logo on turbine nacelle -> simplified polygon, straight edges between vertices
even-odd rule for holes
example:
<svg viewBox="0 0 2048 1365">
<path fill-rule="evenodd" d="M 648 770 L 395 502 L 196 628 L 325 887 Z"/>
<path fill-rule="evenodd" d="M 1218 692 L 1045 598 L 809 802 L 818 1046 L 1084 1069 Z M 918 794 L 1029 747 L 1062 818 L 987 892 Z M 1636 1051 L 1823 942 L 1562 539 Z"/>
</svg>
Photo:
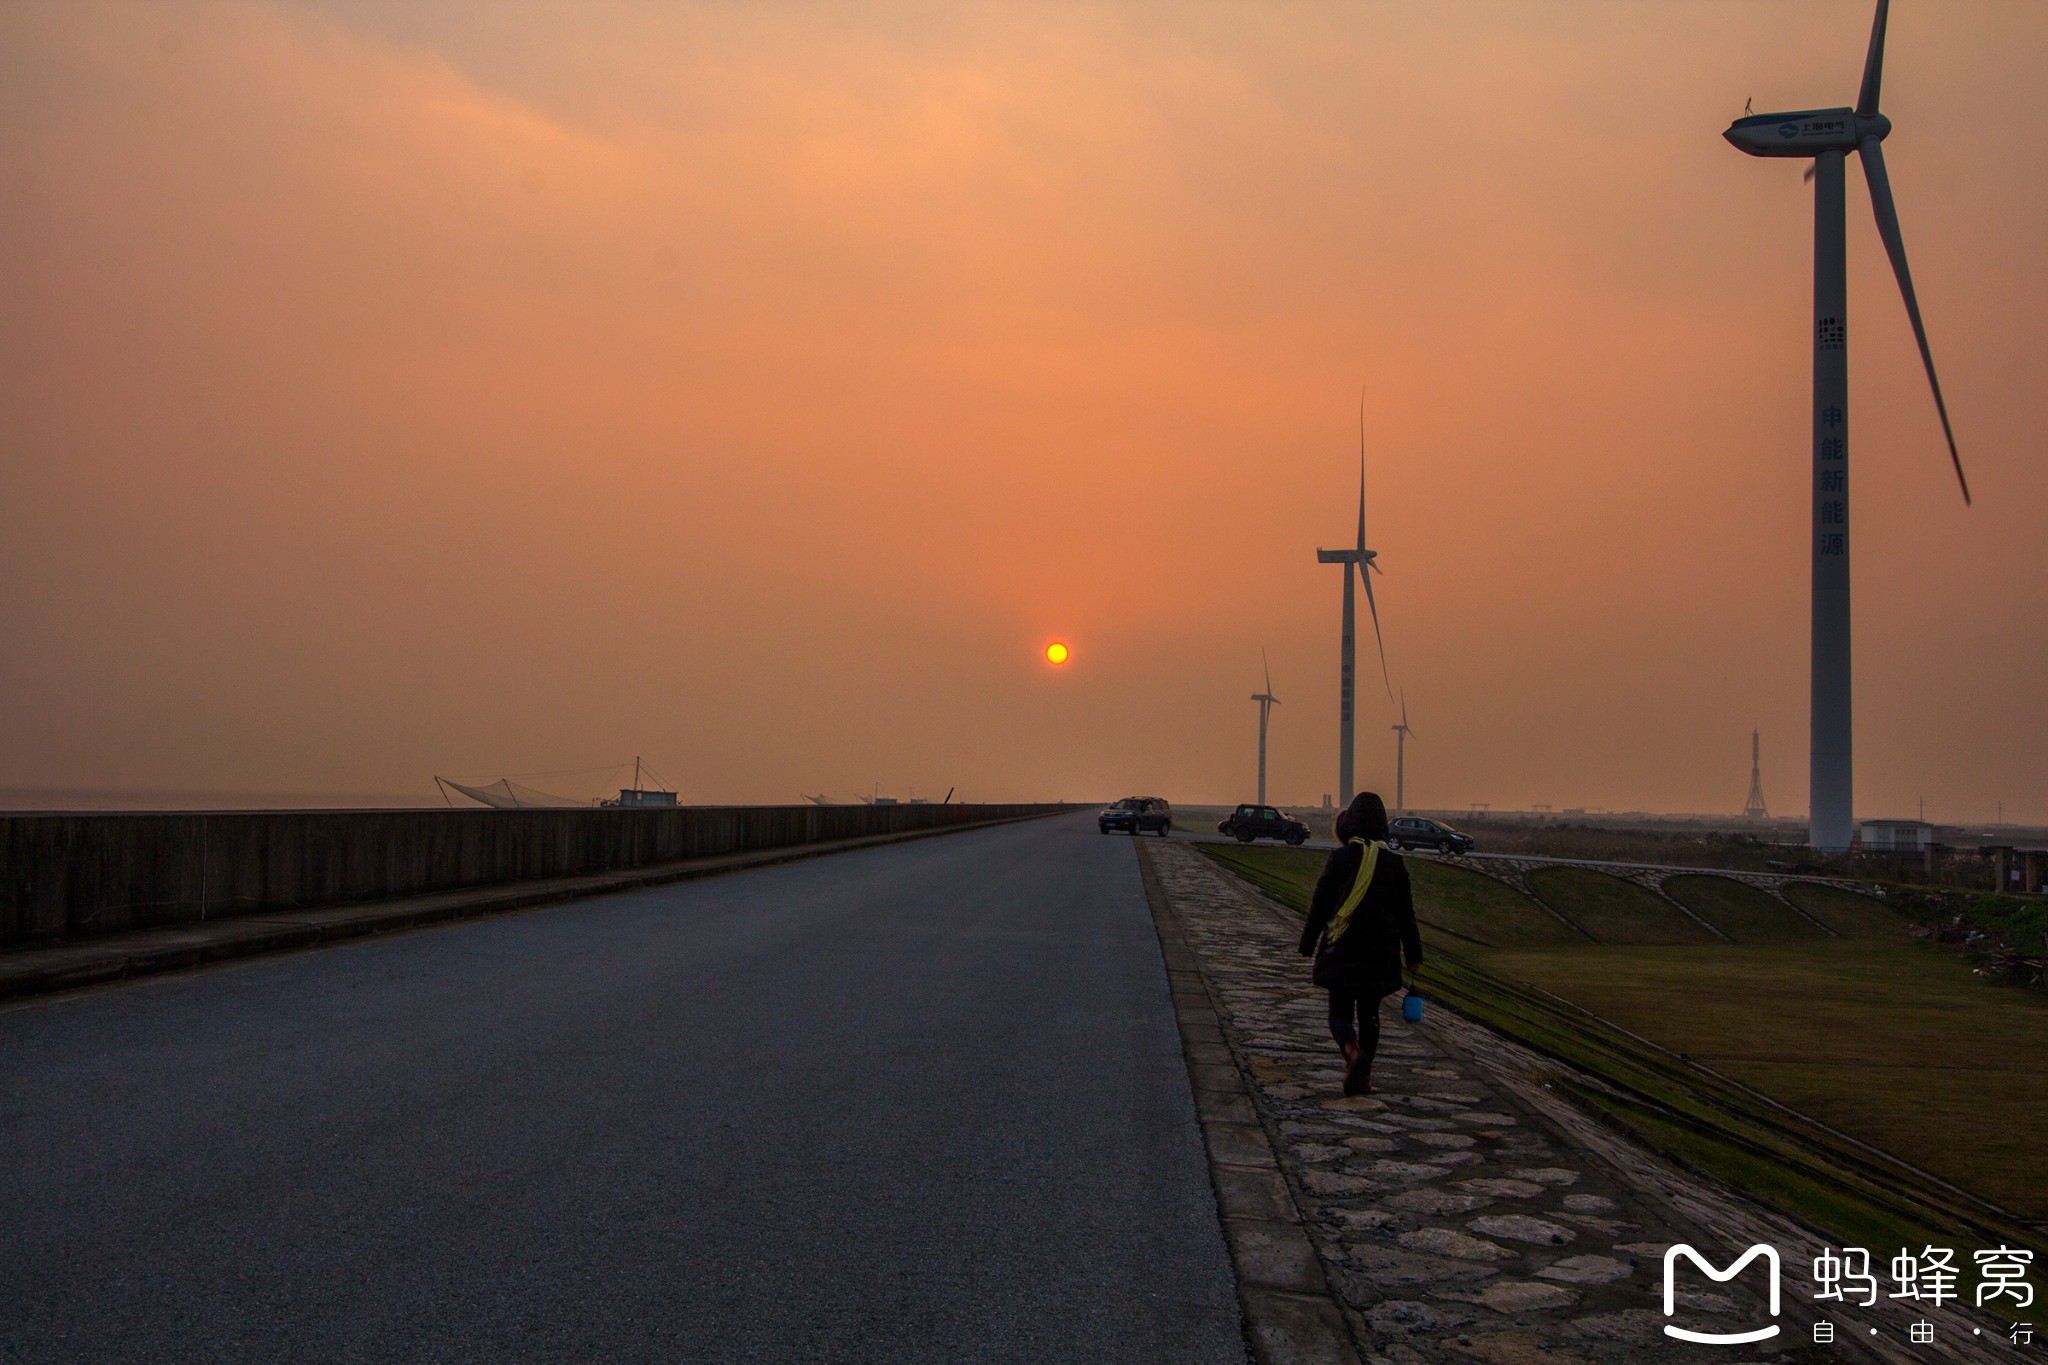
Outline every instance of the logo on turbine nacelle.
<svg viewBox="0 0 2048 1365">
<path fill-rule="evenodd" d="M 1730 1281 L 1753 1261 L 1762 1257 L 1767 1263 L 1770 1278 L 1768 1303 L 1770 1316 L 1777 1317 L 1780 1311 L 1780 1260 L 1775 1248 L 1762 1244 L 1753 1245 L 1724 1271 L 1716 1268 L 1689 1244 L 1676 1244 L 1667 1249 L 1664 1260 L 1664 1313 L 1668 1318 L 1676 1313 L 1675 1265 L 1680 1256 L 1689 1260 L 1713 1282 Z M 1728 1345 L 1752 1343 L 1779 1335 L 1780 1327 L 1776 1324 L 1740 1333 L 1707 1333 L 1688 1330 L 1667 1323 L 1663 1330 L 1668 1337 L 1699 1344 Z"/>
<path fill-rule="evenodd" d="M 1848 121 L 1841 118 L 1790 119 L 1778 125 L 1776 130 L 1781 140 L 1790 141 L 1805 138 L 1832 138 L 1846 134 L 1851 130 Z"/>
</svg>

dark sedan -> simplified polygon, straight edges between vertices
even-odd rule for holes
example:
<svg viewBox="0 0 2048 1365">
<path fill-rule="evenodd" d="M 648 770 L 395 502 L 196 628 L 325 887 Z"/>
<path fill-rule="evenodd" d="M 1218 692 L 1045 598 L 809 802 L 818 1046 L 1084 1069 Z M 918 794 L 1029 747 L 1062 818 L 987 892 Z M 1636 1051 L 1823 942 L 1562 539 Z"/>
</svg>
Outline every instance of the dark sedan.
<svg viewBox="0 0 2048 1365">
<path fill-rule="evenodd" d="M 1427 849 L 1444 854 L 1461 855 L 1470 852 L 1475 843 L 1471 837 L 1441 822 L 1421 817 L 1402 816 L 1390 821 L 1388 844 L 1395 849 Z"/>
</svg>

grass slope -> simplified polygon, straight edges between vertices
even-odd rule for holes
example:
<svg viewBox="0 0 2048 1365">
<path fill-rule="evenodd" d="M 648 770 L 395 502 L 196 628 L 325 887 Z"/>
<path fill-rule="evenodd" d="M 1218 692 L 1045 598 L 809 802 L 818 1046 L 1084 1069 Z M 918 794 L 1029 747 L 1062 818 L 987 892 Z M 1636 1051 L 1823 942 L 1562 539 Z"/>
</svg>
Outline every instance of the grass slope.
<svg viewBox="0 0 2048 1365">
<path fill-rule="evenodd" d="M 1787 899 L 1844 938 L 1901 938 L 1905 936 L 1908 922 L 1905 918 L 1873 898 L 1819 883 L 1793 882 L 1786 886 Z"/>
<path fill-rule="evenodd" d="M 1326 852 L 1256 845 L 1204 844 L 1197 846 L 1215 861 L 1253 884 L 1270 896 L 1305 913 L 1324 860 Z"/>
<path fill-rule="evenodd" d="M 2048 1130 L 2048 1077 L 2039 1064 L 2048 1051 L 2048 1003 L 2035 994 L 1993 987 L 1975 979 L 1964 962 L 1907 941 L 1849 940 L 1801 944 L 1693 949 L 1615 948 L 1570 954 L 1553 950 L 1498 953 L 1484 960 L 1490 973 L 1531 983 L 2028 1218 L 2048 1217 L 2048 1190 L 2040 1180 L 2039 1134 Z"/>
<path fill-rule="evenodd" d="M 1681 912 L 1646 889 L 1607 874 L 1578 867 L 1541 867 L 1531 873 L 1528 881 L 1539 897 L 1603 944 L 1685 944 L 1714 942 L 1713 936 Z"/>
<path fill-rule="evenodd" d="M 1730 878 L 1710 875 L 1688 875 L 1668 877 L 1663 884 L 1666 893 L 1740 944 L 1754 944 L 1827 939 L 1827 933 L 1761 890 Z"/>
<path fill-rule="evenodd" d="M 1487 947 L 1585 944 L 1582 937 L 1530 899 L 1497 880 L 1465 868 L 1419 859 L 1408 859 L 1418 921 Z"/>
<path fill-rule="evenodd" d="M 1585 943 L 1583 938 L 1527 897 L 1495 879 L 1464 868 L 1417 858 L 1404 859 L 1410 875 L 1418 921 L 1478 946 L 1489 948 Z M 1328 852 L 1264 846 L 1203 845 L 1204 852 L 1276 899 L 1305 911 Z"/>
<path fill-rule="evenodd" d="M 1424 980 L 1446 1003 L 1627 1092 L 1588 1090 L 1583 1094 L 1647 1141 L 1846 1238 L 1876 1247 L 1972 1229 L 2040 1242 L 1934 1185 L 1779 1111 L 1739 1087 L 1745 1086 L 2031 1220 L 2048 1217 L 2036 1136 L 2048 1128 L 2048 999 L 1979 982 L 1964 963 L 1895 934 L 1901 919 L 1876 901 L 1829 907 L 1862 938 L 1793 937 L 1774 943 L 1727 944 L 1698 931 L 1683 944 L 1604 945 L 1559 939 L 1556 921 L 1508 887 L 1473 888 L 1464 869 L 1409 859 L 1430 962 Z M 1285 903 L 1304 910 L 1323 855 L 1308 851 L 1204 847 L 1204 852 Z M 1589 915 L 1611 931 L 1639 932 L 1647 914 L 1638 903 L 1614 918 L 1612 889 L 1577 877 L 1546 878 L 1571 917 Z M 1743 902 L 1708 886 L 1700 904 L 1724 909 Z M 1676 910 L 1655 901 L 1663 915 L 1690 924 Z M 1602 899 L 1574 898 L 1589 886 Z"/>
</svg>

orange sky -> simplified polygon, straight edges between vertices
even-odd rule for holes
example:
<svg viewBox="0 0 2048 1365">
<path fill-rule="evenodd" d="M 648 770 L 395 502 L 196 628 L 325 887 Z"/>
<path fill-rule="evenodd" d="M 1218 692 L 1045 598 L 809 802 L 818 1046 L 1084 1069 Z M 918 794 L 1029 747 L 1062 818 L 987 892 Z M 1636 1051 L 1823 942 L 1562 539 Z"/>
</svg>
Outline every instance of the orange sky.
<svg viewBox="0 0 2048 1365">
<path fill-rule="evenodd" d="M 1866 0 L 1175 7 L 428 4 L 10 5 L 0 15 L 0 785 L 434 797 L 429 777 L 591 768 L 642 752 L 693 801 L 776 801 L 807 791 L 1231 801 L 1250 792 L 1261 644 L 1273 658 L 1273 794 L 1309 802 L 1334 789 L 1337 574 L 1312 554 L 1349 538 L 1359 382 L 1367 387 L 1371 515 L 1393 671 L 1411 706 L 1410 801 L 1715 811 L 1741 805 L 1750 725 L 1762 725 L 1773 808 L 1805 807 L 1810 200 L 1797 163 L 1751 161 L 1718 137 L 1740 111 L 1852 102 L 1869 20 Z M 2043 428 L 2046 8 L 2031 0 L 1897 0 L 1886 89 L 1891 177 L 1977 506 L 1962 507 L 1861 182 L 1849 176 L 1860 814 L 2048 819 Z M 1360 776 L 1390 786 L 1392 707 L 1362 688 Z M 1041 661 L 1055 634 L 1076 647 L 1065 671 Z"/>
</svg>

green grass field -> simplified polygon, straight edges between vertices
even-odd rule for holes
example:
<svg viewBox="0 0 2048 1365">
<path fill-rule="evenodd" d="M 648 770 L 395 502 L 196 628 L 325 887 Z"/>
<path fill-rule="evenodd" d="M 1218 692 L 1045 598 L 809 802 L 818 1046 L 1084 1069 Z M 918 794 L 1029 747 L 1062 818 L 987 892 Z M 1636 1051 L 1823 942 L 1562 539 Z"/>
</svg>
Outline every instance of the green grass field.
<svg viewBox="0 0 2048 1365">
<path fill-rule="evenodd" d="M 1413 858 L 1406 861 L 1415 889 L 1418 920 L 1480 947 L 1534 946 L 1585 942 L 1584 938 L 1525 896 L 1489 877 L 1450 864 Z M 1319 851 L 1287 849 L 1264 845 L 1237 848 L 1226 845 L 1204 847 L 1217 860 L 1279 901 L 1305 910 L 1327 853 Z"/>
<path fill-rule="evenodd" d="M 1911 942 L 1866 939 L 1748 947 L 1724 945 L 1700 949 L 1608 948 L 1583 952 L 1497 952 L 1482 964 L 1494 974 L 1531 983 L 2028 1218 L 2048 1217 L 2039 1142 L 2048 1125 L 2048 1004 L 2038 994 L 1984 984 L 1956 959 Z"/>
<path fill-rule="evenodd" d="M 1418 919 L 1425 924 L 1487 948 L 1559 945 L 1585 943 L 1584 937 L 1525 896 L 1494 879 L 1458 866 L 1421 859 L 1408 859 L 1407 864 L 1415 890 Z"/>
<path fill-rule="evenodd" d="M 1715 942 L 1713 936 L 1679 910 L 1642 887 L 1598 871 L 1574 867 L 1542 867 L 1531 873 L 1528 881 L 1542 900 L 1602 944 L 1683 944 Z"/>
<path fill-rule="evenodd" d="M 1708 875 L 1671 876 L 1663 883 L 1666 893 L 1740 944 L 1763 944 L 1827 938 L 1826 932 L 1790 910 L 1765 892 L 1727 877 Z"/>
<path fill-rule="evenodd" d="M 1733 1081 L 2029 1220 L 2048 1218 L 2039 1135 L 2048 1129 L 2048 996 L 1980 981 L 1961 958 L 1909 939 L 1904 918 L 1876 900 L 1819 886 L 1795 887 L 1799 905 L 1846 936 L 1830 939 L 1765 895 L 1722 877 L 1673 878 L 1666 891 L 1738 941 L 1724 943 L 1642 889 L 1587 869 L 1545 868 L 1532 879 L 1550 905 L 1607 942 L 1587 943 L 1513 889 L 1462 868 L 1409 859 L 1430 964 L 1425 979 L 1447 1003 L 1635 1094 L 1640 1103 L 1588 1095 L 1651 1142 L 1834 1231 L 1884 1240 L 1986 1220 L 1987 1215 L 1896 1168 L 1873 1169 L 1853 1147 L 1780 1114 L 1726 1081 Z M 1303 849 L 1210 847 L 1203 850 L 1285 903 L 1304 908 L 1324 855 Z"/>
<path fill-rule="evenodd" d="M 1786 890 L 1787 898 L 1815 919 L 1846 938 L 1897 938 L 1905 933 L 1907 926 L 1905 918 L 1872 898 L 1818 883 L 1792 883 Z"/>
</svg>

